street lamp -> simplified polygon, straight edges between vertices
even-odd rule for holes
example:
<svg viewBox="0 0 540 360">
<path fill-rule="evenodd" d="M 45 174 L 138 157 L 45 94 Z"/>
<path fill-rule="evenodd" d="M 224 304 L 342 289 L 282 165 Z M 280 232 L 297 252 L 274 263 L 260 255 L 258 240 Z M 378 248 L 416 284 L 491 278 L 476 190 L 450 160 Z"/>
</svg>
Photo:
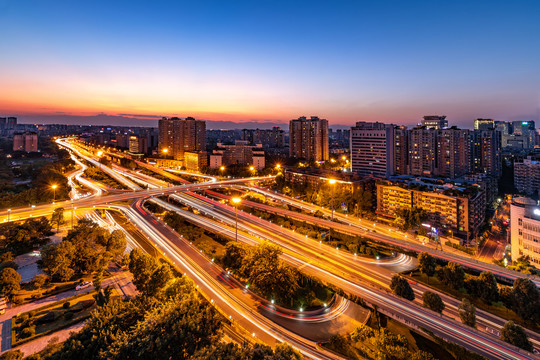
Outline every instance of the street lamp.
<svg viewBox="0 0 540 360">
<path fill-rule="evenodd" d="M 235 238 L 237 242 L 238 240 L 238 226 L 237 207 L 240 202 L 241 202 L 241 198 L 237 197 L 233 197 L 232 200 L 233 203 L 235 207 Z"/>
<path fill-rule="evenodd" d="M 334 192 L 335 187 L 333 186 L 332 187 L 332 197 L 331 201 L 332 213 L 332 221 L 334 221 L 334 204 L 335 190 Z M 330 179 L 329 182 L 330 185 L 333 185 L 337 182 L 336 181 L 335 179 Z"/>
<path fill-rule="evenodd" d="M 53 204 L 55 201 L 55 194 L 57 186 L 55 183 L 53 186 L 52 184 L 53 194 Z"/>
</svg>

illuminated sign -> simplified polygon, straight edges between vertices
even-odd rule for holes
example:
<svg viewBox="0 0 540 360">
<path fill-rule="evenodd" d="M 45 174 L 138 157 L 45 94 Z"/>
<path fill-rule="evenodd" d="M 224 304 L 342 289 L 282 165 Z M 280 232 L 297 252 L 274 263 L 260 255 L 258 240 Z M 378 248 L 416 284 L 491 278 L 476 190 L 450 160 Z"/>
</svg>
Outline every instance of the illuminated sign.
<svg viewBox="0 0 540 360">
<path fill-rule="evenodd" d="M 522 125 L 528 125 L 528 123 L 529 122 L 526 121 L 522 122 Z"/>
</svg>

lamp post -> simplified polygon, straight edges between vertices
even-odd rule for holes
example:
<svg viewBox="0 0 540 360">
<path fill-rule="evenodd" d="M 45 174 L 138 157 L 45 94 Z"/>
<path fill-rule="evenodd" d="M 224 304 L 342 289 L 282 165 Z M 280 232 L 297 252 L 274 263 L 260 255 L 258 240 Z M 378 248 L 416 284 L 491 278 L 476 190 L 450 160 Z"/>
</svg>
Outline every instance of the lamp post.
<svg viewBox="0 0 540 360">
<path fill-rule="evenodd" d="M 52 184 L 53 194 L 53 204 L 55 201 L 55 194 L 57 186 L 55 183 L 53 186 Z"/>
<path fill-rule="evenodd" d="M 331 198 L 332 221 L 334 221 L 334 204 L 335 190 L 334 192 L 335 187 L 333 186 L 332 187 L 332 200 Z M 330 179 L 329 182 L 330 185 L 333 185 L 337 182 L 336 181 L 335 179 Z"/>
<path fill-rule="evenodd" d="M 238 205 L 241 201 L 242 200 L 238 197 L 234 197 L 233 196 L 232 201 L 235 207 L 235 240 L 238 241 L 238 225 L 237 208 Z"/>
<path fill-rule="evenodd" d="M 219 168 L 221 176 L 223 176 L 225 170 L 225 166 L 220 166 L 220 168 Z"/>
<path fill-rule="evenodd" d="M 98 161 L 100 165 L 99 166 L 101 170 L 101 156 L 103 155 L 103 151 L 99 151 L 98 150 L 97 155 L 99 159 Z"/>
</svg>

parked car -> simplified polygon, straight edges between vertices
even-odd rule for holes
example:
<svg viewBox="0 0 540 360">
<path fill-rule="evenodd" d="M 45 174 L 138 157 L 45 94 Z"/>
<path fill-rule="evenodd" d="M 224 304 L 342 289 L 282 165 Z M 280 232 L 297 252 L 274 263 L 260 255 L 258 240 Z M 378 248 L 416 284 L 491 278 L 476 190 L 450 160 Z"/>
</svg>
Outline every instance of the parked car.
<svg viewBox="0 0 540 360">
<path fill-rule="evenodd" d="M 77 291 L 88 288 L 94 285 L 92 281 L 86 281 L 88 282 L 84 282 L 76 286 L 76 291 Z"/>
</svg>

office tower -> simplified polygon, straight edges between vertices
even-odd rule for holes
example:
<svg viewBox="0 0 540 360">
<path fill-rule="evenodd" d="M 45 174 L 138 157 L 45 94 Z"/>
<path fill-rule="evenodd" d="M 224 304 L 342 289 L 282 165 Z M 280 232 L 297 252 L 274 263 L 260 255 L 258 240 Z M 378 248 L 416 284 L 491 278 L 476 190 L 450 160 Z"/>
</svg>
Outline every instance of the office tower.
<svg viewBox="0 0 540 360">
<path fill-rule="evenodd" d="M 483 173 L 498 178 L 502 175 L 502 159 L 501 155 L 502 139 L 502 135 L 500 131 L 496 130 L 475 130 L 471 132 L 471 173 Z"/>
<path fill-rule="evenodd" d="M 329 159 L 328 134 L 328 121 L 325 119 L 320 119 L 317 117 L 313 116 L 309 119 L 302 117 L 290 121 L 289 131 L 290 143 L 289 156 L 310 161 L 325 161 Z"/>
<path fill-rule="evenodd" d="M 417 127 L 409 131 L 409 174 L 419 176 L 436 176 L 436 171 L 438 166 L 437 161 L 437 157 L 438 153 L 437 148 L 437 143 L 438 131 L 421 127 Z"/>
<path fill-rule="evenodd" d="M 175 117 L 168 119 L 163 117 L 159 122 L 159 146 L 160 156 L 164 156 L 171 157 L 176 160 L 184 160 L 184 152 L 189 151 L 204 151 L 206 146 L 206 125 L 205 121 L 197 120 L 193 118 L 189 117 L 184 120 Z"/>
<path fill-rule="evenodd" d="M 479 118 L 474 121 L 474 130 L 494 130 L 495 128 L 495 121 L 492 119 L 485 119 Z"/>
<path fill-rule="evenodd" d="M 538 208 L 535 201 L 531 199 L 522 197 L 514 197 L 513 201 L 510 207 L 511 252 L 512 262 L 523 256 L 528 256 L 531 264 L 536 266 L 540 265 L 540 248 L 539 244 L 540 234 L 540 217 Z"/>
<path fill-rule="evenodd" d="M 422 122 L 422 126 L 428 129 L 433 129 L 438 130 L 443 129 L 448 127 L 448 120 L 446 120 L 446 116 L 431 115 L 429 116 L 424 116 Z"/>
<path fill-rule="evenodd" d="M 350 152 L 351 156 L 351 171 L 363 175 L 372 175 L 382 177 L 386 177 L 392 175 L 394 171 L 394 125 L 378 123 L 357 122 L 355 127 L 351 128 Z"/>
<path fill-rule="evenodd" d="M 439 132 L 437 148 L 438 152 L 438 162 L 437 176 L 448 178 L 456 178 L 464 175 L 469 172 L 470 158 L 470 137 L 469 130 L 462 130 L 453 128 L 440 130 Z"/>
<path fill-rule="evenodd" d="M 147 136 L 142 136 L 138 135 L 140 136 L 130 136 L 129 139 L 129 152 L 135 154 L 146 154 L 148 151 L 148 140 Z"/>
</svg>

